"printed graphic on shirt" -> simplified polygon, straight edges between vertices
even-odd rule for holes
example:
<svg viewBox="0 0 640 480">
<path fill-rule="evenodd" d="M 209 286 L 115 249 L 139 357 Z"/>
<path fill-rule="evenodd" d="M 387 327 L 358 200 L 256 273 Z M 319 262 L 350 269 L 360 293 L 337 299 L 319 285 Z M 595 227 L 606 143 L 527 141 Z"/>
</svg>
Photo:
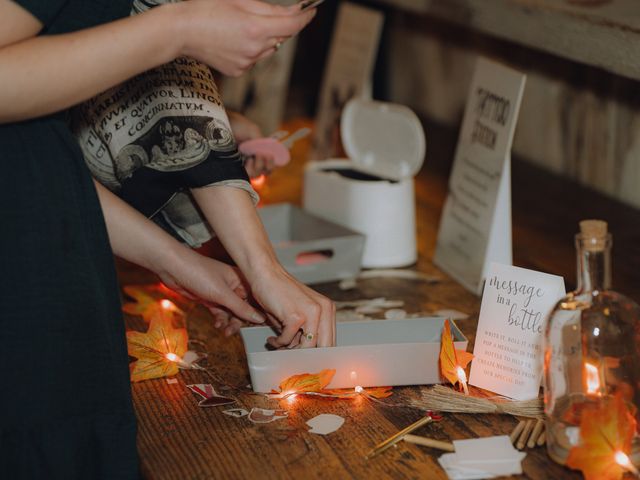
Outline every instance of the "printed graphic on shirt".
<svg viewBox="0 0 640 480">
<path fill-rule="evenodd" d="M 151 217 L 161 212 L 166 221 L 163 226 L 194 247 L 211 238 L 210 230 L 190 195 L 178 195 L 189 188 L 229 182 L 257 197 L 249 185 L 230 127 L 228 119 L 211 72 L 204 64 L 188 58 L 179 58 L 172 62 L 137 76 L 121 85 L 101 94 L 86 102 L 75 111 L 74 128 L 88 166 L 96 179 L 144 214 Z"/>
</svg>

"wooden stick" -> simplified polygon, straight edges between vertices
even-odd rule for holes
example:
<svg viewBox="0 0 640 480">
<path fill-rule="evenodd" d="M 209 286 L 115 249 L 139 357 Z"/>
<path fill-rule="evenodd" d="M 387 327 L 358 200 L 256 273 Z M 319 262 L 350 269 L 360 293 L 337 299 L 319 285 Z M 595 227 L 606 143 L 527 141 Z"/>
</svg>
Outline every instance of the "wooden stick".
<svg viewBox="0 0 640 480">
<path fill-rule="evenodd" d="M 540 435 L 542 432 L 544 427 L 544 423 L 542 419 L 538 419 L 536 422 L 532 432 L 528 440 L 527 445 L 528 448 L 534 448 Z"/>
<path fill-rule="evenodd" d="M 395 434 L 379 444 L 366 455 L 365 458 L 369 459 L 384 451 L 397 443 L 402 440 L 405 435 L 418 428 L 431 422 L 433 418 L 428 415 L 415 422 L 399 432 Z"/>
<path fill-rule="evenodd" d="M 444 451 L 451 452 L 455 451 L 454 445 L 451 443 L 420 436 L 408 434 L 403 437 L 403 440 L 409 443 L 415 444 L 432 448 L 438 449 Z"/>
<path fill-rule="evenodd" d="M 541 446 L 545 445 L 546 441 L 546 431 L 547 430 L 543 431 L 536 442 L 537 446 Z"/>
<path fill-rule="evenodd" d="M 520 450 L 524 448 L 526 444 L 528 438 L 534 426 L 534 420 L 527 420 L 524 429 L 521 434 L 516 445 L 516 448 Z"/>
<path fill-rule="evenodd" d="M 521 420 L 514 429 L 510 435 L 510 439 L 511 443 L 515 444 L 519 436 L 523 430 L 525 426 L 526 422 L 525 420 Z"/>
</svg>

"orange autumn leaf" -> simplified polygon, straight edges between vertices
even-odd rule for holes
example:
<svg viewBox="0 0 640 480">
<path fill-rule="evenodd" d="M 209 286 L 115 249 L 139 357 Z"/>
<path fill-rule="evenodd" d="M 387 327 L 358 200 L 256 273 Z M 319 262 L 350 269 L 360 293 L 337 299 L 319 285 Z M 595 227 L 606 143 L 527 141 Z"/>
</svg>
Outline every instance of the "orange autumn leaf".
<svg viewBox="0 0 640 480">
<path fill-rule="evenodd" d="M 132 315 L 142 316 L 145 321 L 149 322 L 153 316 L 160 315 L 164 313 L 168 313 L 181 319 L 185 314 L 183 309 L 189 309 L 194 303 L 161 284 L 139 285 L 131 285 L 123 287 L 125 294 L 133 300 L 125 302 L 122 308 L 125 313 Z M 164 307 L 162 302 L 168 302 Z"/>
<path fill-rule="evenodd" d="M 134 300 L 124 303 L 122 308 L 124 312 L 128 314 L 141 316 L 146 320 L 156 310 L 160 308 L 158 301 L 146 291 L 147 289 L 143 286 L 125 286 L 123 289 L 127 296 Z"/>
<path fill-rule="evenodd" d="M 439 359 L 441 375 L 445 378 L 454 386 L 459 382 L 459 378 L 457 370 L 459 366 L 463 371 L 474 356 L 470 353 L 463 350 L 456 350 L 453 341 L 449 320 L 445 320 L 441 338 L 441 346 Z"/>
<path fill-rule="evenodd" d="M 629 469 L 618 463 L 617 459 L 628 460 L 626 456 L 630 454 L 632 441 L 636 428 L 636 421 L 621 394 L 617 393 L 612 397 L 608 397 L 599 401 L 595 404 L 586 406 L 582 411 L 580 426 L 580 443 L 571 449 L 567 461 L 567 466 L 574 469 L 581 470 L 586 480 L 620 480 Z"/>
<path fill-rule="evenodd" d="M 369 396 L 380 399 L 381 398 L 386 398 L 392 395 L 392 387 L 375 387 L 373 388 L 364 388 L 364 392 Z"/>
<path fill-rule="evenodd" d="M 286 394 L 308 392 L 318 392 L 324 389 L 329 384 L 335 373 L 335 370 L 331 369 L 325 369 L 318 373 L 314 374 L 306 373 L 292 376 L 281 382 L 279 386 L 281 392 Z"/>
<path fill-rule="evenodd" d="M 130 331 L 126 332 L 128 351 L 129 355 L 137 359 L 130 367 L 131 381 L 136 382 L 148 379 L 174 375 L 178 373 L 178 365 L 167 358 L 167 354 L 174 354 L 181 358 L 187 350 L 188 335 L 185 328 L 173 328 L 170 317 L 162 315 L 154 315 L 150 321 L 148 332 Z"/>
</svg>

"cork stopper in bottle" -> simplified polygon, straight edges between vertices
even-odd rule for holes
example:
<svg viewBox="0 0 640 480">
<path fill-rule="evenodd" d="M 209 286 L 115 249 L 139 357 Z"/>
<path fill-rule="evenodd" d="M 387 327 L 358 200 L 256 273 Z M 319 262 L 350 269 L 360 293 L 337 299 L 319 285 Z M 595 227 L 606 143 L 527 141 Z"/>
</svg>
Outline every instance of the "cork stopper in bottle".
<svg viewBox="0 0 640 480">
<path fill-rule="evenodd" d="M 607 236 L 607 222 L 600 220 L 584 220 L 579 223 L 581 232 L 581 235 L 584 242 L 584 247 L 589 251 L 595 252 L 604 250 Z"/>
</svg>

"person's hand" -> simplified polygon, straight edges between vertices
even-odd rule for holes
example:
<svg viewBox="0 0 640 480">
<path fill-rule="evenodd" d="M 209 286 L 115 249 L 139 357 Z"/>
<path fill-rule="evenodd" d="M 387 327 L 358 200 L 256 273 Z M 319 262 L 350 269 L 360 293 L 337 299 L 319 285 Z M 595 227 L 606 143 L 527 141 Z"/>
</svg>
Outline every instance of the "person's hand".
<svg viewBox="0 0 640 480">
<path fill-rule="evenodd" d="M 239 144 L 245 141 L 263 137 L 263 133 L 258 125 L 243 115 L 238 112 L 232 111 L 227 111 L 232 131 L 237 143 Z M 269 175 L 274 168 L 274 159 L 273 155 L 262 153 L 247 156 L 245 161 L 244 166 L 250 178 L 255 178 L 261 175 Z"/>
<path fill-rule="evenodd" d="M 242 320 L 229 311 L 224 309 L 213 307 L 208 307 L 213 317 L 213 321 L 214 327 L 223 331 L 226 338 L 239 332 L 242 327 L 252 325 Z"/>
<path fill-rule="evenodd" d="M 182 43 L 180 51 L 182 55 L 194 58 L 209 65 L 225 75 L 238 76 L 253 66 L 256 62 L 273 54 L 286 39 L 295 35 L 310 22 L 315 14 L 315 8 L 302 12 L 298 4 L 287 7 L 274 5 L 258 0 L 191 0 L 172 5 L 171 8 L 178 8 L 181 13 L 179 17 Z"/>
<path fill-rule="evenodd" d="M 241 270 L 250 287 L 250 292 L 260 309 L 266 313 L 268 319 L 279 333 L 278 337 L 272 337 L 268 341 L 274 348 L 287 347 L 298 347 L 332 346 L 335 341 L 335 306 L 329 299 L 310 289 L 290 276 L 279 263 L 270 241 L 249 196 L 246 191 L 228 186 L 213 186 L 191 189 L 192 194 L 223 245 Z"/>
<path fill-rule="evenodd" d="M 299 282 L 279 266 L 263 272 L 251 285 L 251 294 L 267 314 L 270 322 L 279 332 L 278 337 L 269 337 L 268 342 L 273 348 L 295 348 L 324 347 L 335 345 L 335 306 L 332 301 Z"/>
<path fill-rule="evenodd" d="M 256 324 L 264 324 L 265 318 L 248 301 L 249 295 L 243 278 L 237 269 L 216 260 L 203 256 L 185 247 L 179 249 L 178 254 L 167 261 L 161 270 L 157 272 L 161 280 L 166 286 L 188 298 L 196 300 L 208 307 L 214 316 L 214 325 L 219 315 L 226 313 L 230 318 L 235 318 L 238 322 Z"/>
</svg>

